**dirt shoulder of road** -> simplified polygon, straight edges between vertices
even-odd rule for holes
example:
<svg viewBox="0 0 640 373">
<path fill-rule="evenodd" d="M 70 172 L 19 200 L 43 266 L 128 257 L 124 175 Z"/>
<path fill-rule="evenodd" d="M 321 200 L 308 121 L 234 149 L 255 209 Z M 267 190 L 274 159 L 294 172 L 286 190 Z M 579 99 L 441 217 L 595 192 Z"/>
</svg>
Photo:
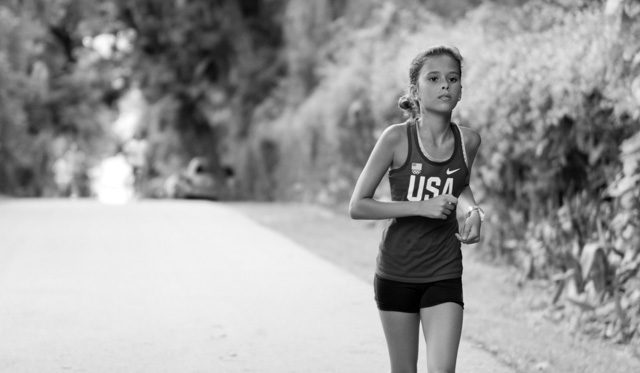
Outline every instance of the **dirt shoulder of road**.
<svg viewBox="0 0 640 373">
<path fill-rule="evenodd" d="M 518 284 L 518 274 L 508 268 L 490 265 L 480 260 L 478 255 L 474 255 L 473 246 L 463 246 L 464 259 L 465 315 L 463 337 L 492 353 L 499 360 L 520 372 L 606 373 L 640 372 L 640 359 L 635 357 L 630 347 L 596 339 L 574 332 L 567 322 L 554 322 L 550 316 L 548 301 L 552 295 L 552 289 L 547 289 L 544 284 L 528 283 L 523 286 Z M 225 204 L 249 218 L 282 234 L 319 257 L 330 262 L 366 282 L 372 283 L 379 241 L 385 222 L 355 221 L 349 218 L 347 213 L 307 204 L 263 203 L 236 203 Z"/>
</svg>

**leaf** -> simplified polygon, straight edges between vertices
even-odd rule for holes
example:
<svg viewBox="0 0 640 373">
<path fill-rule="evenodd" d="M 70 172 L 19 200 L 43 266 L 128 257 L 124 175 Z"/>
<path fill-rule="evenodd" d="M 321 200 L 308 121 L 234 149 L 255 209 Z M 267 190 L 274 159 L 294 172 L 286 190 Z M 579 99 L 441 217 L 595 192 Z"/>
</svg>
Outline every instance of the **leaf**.
<svg viewBox="0 0 640 373">
<path fill-rule="evenodd" d="M 552 276 L 551 280 L 554 282 L 562 281 L 563 282 L 567 280 L 568 278 L 572 277 L 575 273 L 575 269 L 570 269 L 562 273 L 557 274 L 553 276 Z"/>
<path fill-rule="evenodd" d="M 620 150 L 623 155 L 628 155 L 640 151 L 640 132 L 637 132 L 636 134 L 625 140 L 624 140 L 620 146 Z M 636 78 L 636 79 L 640 79 L 640 76 Z"/>
<path fill-rule="evenodd" d="M 598 293 L 600 293 L 605 290 L 606 282 L 606 273 L 608 269 L 608 265 L 605 253 L 598 243 L 587 243 L 583 248 L 580 260 L 582 271 L 584 278 L 592 280 L 595 288 Z"/>
<path fill-rule="evenodd" d="M 589 164 L 593 166 L 594 165 L 600 160 L 600 158 L 604 152 L 608 150 L 608 144 L 603 142 L 589 152 Z"/>
<path fill-rule="evenodd" d="M 598 307 L 596 311 L 596 315 L 603 320 L 612 318 L 616 316 L 616 307 L 615 302 L 611 301 L 609 301 L 609 302 Z"/>
<path fill-rule="evenodd" d="M 631 87 L 632 95 L 636 102 L 636 104 L 640 105 L 640 76 L 637 76 L 632 82 Z"/>
<path fill-rule="evenodd" d="M 583 312 L 588 311 L 593 311 L 597 308 L 595 306 L 589 303 L 586 299 L 581 299 L 586 297 L 567 296 L 567 300 L 569 301 L 573 304 L 579 307 Z"/>
</svg>

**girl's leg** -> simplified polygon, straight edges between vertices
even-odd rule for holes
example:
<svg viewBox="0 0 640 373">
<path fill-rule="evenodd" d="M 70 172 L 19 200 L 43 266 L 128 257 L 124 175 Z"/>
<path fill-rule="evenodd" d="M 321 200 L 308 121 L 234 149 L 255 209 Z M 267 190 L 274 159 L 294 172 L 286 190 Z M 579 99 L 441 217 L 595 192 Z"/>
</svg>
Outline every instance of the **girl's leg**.
<svg viewBox="0 0 640 373">
<path fill-rule="evenodd" d="M 391 373 L 417 373 L 417 367 L 419 340 L 419 336 L 420 314 L 388 311 L 379 311 L 385 336 L 387 343 L 391 365 Z"/>
<path fill-rule="evenodd" d="M 457 354 L 461 335 L 463 318 L 463 308 L 457 303 L 448 302 L 434 306 L 421 309 L 420 313 L 427 349 L 427 364 L 429 373 L 455 373 Z"/>
</svg>

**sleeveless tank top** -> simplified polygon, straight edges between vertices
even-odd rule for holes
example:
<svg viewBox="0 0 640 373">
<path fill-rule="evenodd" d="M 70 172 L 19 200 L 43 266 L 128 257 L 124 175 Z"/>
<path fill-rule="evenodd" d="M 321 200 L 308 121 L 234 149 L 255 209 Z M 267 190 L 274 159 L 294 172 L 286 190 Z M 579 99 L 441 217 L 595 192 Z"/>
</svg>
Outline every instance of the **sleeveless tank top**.
<svg viewBox="0 0 640 373">
<path fill-rule="evenodd" d="M 386 279 L 403 282 L 422 283 L 462 277 L 462 261 L 461 244 L 454 234 L 458 232 L 458 224 L 454 210 L 446 219 L 434 219 L 418 216 L 413 216 L 390 219 L 384 231 L 378 253 L 376 275 Z M 415 201 L 424 200 L 445 194 L 451 194 L 458 197 L 469 182 L 470 175 L 466 161 L 466 154 L 462 134 L 457 125 L 452 123 L 451 127 L 454 137 L 454 150 L 452 156 L 445 160 L 434 160 L 422 152 L 415 119 L 405 123 L 408 140 L 408 157 L 401 167 L 388 171 L 392 201 Z"/>
</svg>

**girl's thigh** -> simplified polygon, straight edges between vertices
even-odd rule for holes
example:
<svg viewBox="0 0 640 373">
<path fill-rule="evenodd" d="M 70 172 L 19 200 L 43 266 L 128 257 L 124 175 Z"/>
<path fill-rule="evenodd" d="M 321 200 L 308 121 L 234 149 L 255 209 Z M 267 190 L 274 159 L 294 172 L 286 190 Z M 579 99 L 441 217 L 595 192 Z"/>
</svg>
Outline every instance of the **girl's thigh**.
<svg viewBox="0 0 640 373">
<path fill-rule="evenodd" d="M 416 372 L 418 356 L 419 338 L 420 314 L 390 311 L 379 311 L 389 353 L 391 366 L 391 372 Z"/>
<path fill-rule="evenodd" d="M 463 308 L 457 303 L 448 302 L 425 308 L 420 309 L 420 316 L 427 348 L 427 363 L 429 372 L 434 372 L 443 371 L 454 372 L 455 370 L 458 349 L 461 335 L 463 319 Z"/>
</svg>

